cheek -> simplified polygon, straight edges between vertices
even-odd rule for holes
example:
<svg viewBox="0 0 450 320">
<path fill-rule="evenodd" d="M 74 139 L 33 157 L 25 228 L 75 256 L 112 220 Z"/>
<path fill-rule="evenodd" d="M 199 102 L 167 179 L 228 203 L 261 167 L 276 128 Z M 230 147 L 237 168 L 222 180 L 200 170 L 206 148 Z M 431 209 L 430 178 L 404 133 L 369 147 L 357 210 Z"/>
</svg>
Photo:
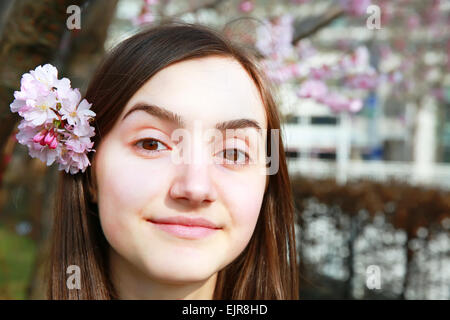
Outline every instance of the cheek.
<svg viewBox="0 0 450 320">
<path fill-rule="evenodd" d="M 151 167 L 145 160 L 136 157 L 126 156 L 123 152 L 114 152 L 114 148 L 105 149 L 98 153 L 98 161 L 97 178 L 99 202 L 99 213 L 105 236 L 113 242 L 124 241 L 129 235 L 140 221 L 141 217 L 141 210 L 160 194 L 168 176 L 167 167 L 163 161 L 153 160 Z M 123 154 L 120 156 L 113 156 L 118 154 Z"/>
<path fill-rule="evenodd" d="M 260 212 L 264 194 L 265 180 L 265 176 L 256 174 L 240 178 L 238 182 L 230 180 L 230 186 L 224 188 L 225 197 L 224 197 L 230 212 L 230 217 L 232 221 L 231 229 L 233 240 L 238 243 L 237 247 L 243 249 L 250 239 L 254 231 Z"/>
<path fill-rule="evenodd" d="M 235 204 L 236 204 L 232 210 L 232 218 L 237 225 L 242 226 L 250 226 L 255 223 L 259 215 L 261 204 L 262 193 L 257 190 L 250 190 L 250 188 L 237 188 L 229 191 L 229 197 L 233 199 Z"/>
<path fill-rule="evenodd" d="M 139 208 L 145 203 L 160 193 L 164 182 L 167 182 L 167 175 L 166 171 L 168 167 L 165 163 L 164 159 L 157 159 L 147 160 L 136 157 L 128 156 L 113 156 L 110 152 L 100 158 L 99 163 L 101 167 L 98 184 L 99 186 L 99 197 L 110 203 L 114 203 L 116 208 L 124 208 L 128 209 Z M 151 167 L 147 162 L 152 160 Z"/>
</svg>

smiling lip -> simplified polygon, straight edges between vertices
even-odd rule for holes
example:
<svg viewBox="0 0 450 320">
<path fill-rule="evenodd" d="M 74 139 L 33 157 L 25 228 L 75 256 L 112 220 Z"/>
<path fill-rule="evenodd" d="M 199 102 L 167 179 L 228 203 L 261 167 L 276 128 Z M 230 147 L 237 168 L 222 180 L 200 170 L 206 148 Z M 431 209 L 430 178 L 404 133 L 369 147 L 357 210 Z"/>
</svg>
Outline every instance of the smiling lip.
<svg viewBox="0 0 450 320">
<path fill-rule="evenodd" d="M 222 228 L 208 220 L 203 218 L 192 218 L 180 216 L 176 217 L 171 217 L 156 219 L 148 219 L 148 221 L 160 229 L 174 235 L 182 238 L 195 239 L 203 238 L 209 236 Z"/>
</svg>

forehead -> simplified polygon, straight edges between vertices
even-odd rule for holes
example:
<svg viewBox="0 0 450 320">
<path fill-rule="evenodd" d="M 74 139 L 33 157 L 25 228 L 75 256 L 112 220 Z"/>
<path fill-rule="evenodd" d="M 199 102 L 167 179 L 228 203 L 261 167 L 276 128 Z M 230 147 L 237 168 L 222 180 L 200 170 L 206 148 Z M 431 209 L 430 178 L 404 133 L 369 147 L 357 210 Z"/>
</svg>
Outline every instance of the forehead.
<svg viewBox="0 0 450 320">
<path fill-rule="evenodd" d="M 151 103 L 162 107 L 178 114 L 189 123 L 195 120 L 201 120 L 207 125 L 213 126 L 217 121 L 229 120 L 240 118 L 247 118 L 256 120 L 265 128 L 267 124 L 265 111 L 257 87 L 246 71 L 236 60 L 230 58 L 214 56 L 188 60 L 176 63 L 159 71 L 138 90 L 128 102 L 123 112 L 123 115 L 137 103 Z"/>
</svg>

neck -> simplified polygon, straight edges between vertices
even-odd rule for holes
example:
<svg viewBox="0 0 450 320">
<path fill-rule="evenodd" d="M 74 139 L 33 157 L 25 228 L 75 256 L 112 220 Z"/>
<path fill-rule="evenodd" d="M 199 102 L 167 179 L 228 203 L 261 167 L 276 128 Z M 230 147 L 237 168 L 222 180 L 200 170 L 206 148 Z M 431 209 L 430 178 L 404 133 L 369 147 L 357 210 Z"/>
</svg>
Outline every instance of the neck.
<svg viewBox="0 0 450 320">
<path fill-rule="evenodd" d="M 217 278 L 217 272 L 209 278 L 203 281 L 180 283 L 172 283 L 159 281 L 146 274 L 127 261 L 110 247 L 109 250 L 109 260 L 110 272 L 113 284 L 119 299 L 128 300 L 184 300 L 212 300 Z"/>
</svg>

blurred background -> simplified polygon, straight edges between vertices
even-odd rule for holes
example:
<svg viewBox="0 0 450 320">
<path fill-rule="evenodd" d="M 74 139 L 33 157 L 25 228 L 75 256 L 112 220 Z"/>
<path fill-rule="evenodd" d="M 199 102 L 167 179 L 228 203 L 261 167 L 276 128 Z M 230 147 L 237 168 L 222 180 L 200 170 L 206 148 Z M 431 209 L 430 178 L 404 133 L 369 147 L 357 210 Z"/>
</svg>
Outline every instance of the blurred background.
<svg viewBox="0 0 450 320">
<path fill-rule="evenodd" d="M 21 75 L 41 64 L 50 63 L 84 93 L 92 73 L 106 51 L 144 26 L 158 24 L 169 18 L 205 24 L 218 29 L 256 54 L 263 69 L 272 82 L 283 119 L 283 134 L 295 201 L 297 221 L 296 229 L 302 299 L 450 299 L 450 0 L 184 0 L 2 0 L 0 7 L 0 299 L 45 299 L 42 280 L 42 264 L 47 250 L 57 170 L 29 157 L 26 148 L 15 141 L 19 117 L 8 109 L 15 90 L 19 90 Z M 77 24 L 69 5 L 79 6 L 79 28 L 68 28 L 68 19 Z"/>
</svg>

